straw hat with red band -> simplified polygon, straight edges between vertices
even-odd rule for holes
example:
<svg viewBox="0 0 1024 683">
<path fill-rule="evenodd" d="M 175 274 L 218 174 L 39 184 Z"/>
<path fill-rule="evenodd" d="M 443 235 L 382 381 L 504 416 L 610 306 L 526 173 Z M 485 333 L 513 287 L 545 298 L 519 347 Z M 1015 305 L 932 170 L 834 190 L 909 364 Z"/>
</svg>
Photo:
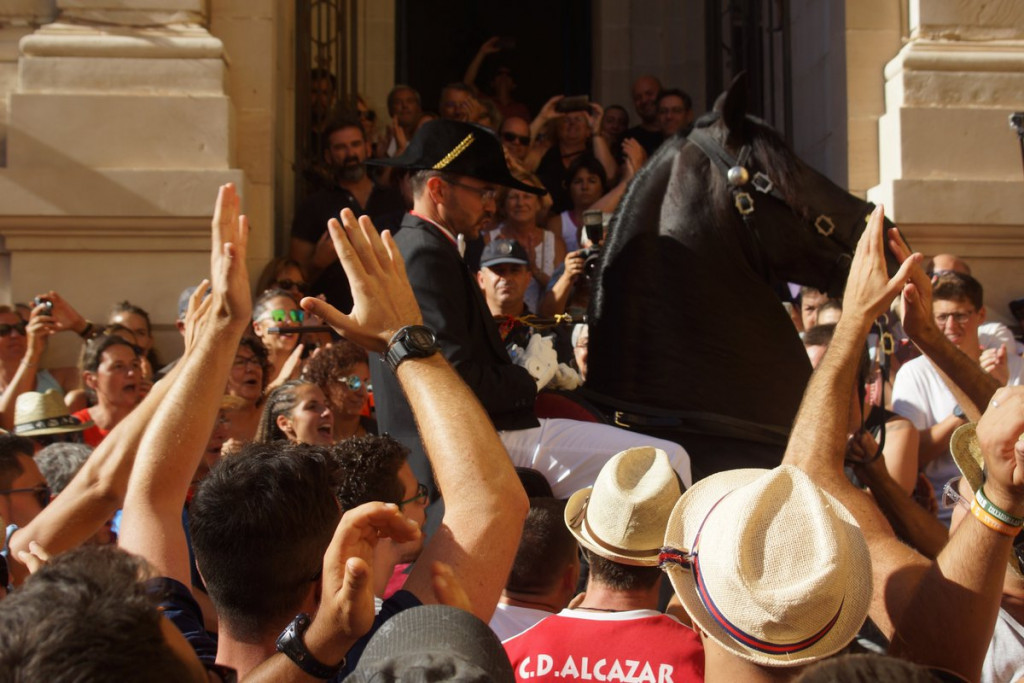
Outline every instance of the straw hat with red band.
<svg viewBox="0 0 1024 683">
<path fill-rule="evenodd" d="M 696 483 L 678 501 L 668 521 L 660 563 L 696 627 L 734 654 L 760 665 L 778 667 L 805 665 L 839 651 L 854 638 L 867 616 L 872 590 L 870 557 L 863 536 L 852 515 L 836 499 L 816 486 L 803 471 L 789 465 L 770 470 L 750 469 L 721 472 Z"/>
</svg>

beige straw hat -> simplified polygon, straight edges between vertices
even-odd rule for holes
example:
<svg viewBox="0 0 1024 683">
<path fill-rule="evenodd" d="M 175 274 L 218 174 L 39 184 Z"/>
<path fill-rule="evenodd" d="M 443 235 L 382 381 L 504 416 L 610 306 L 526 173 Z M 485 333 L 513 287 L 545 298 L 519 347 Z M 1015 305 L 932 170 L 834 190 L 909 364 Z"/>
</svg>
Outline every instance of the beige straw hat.
<svg viewBox="0 0 1024 683">
<path fill-rule="evenodd" d="M 834 498 L 816 486 L 802 470 L 785 464 L 772 470 L 748 469 L 720 472 L 696 483 L 679 500 L 668 523 L 661 562 L 688 614 L 701 630 L 734 654 L 760 665 L 778 667 L 807 664 L 837 652 L 853 639 L 866 618 L 872 590 L 870 558 L 867 545 L 852 515 Z"/>
<path fill-rule="evenodd" d="M 656 566 L 667 520 L 683 489 L 665 451 L 650 447 L 637 447 L 618 453 L 602 467 L 593 487 L 580 490 L 570 497 L 565 512 L 566 525 L 581 545 L 603 558 L 624 564 L 638 566 Z"/>
<path fill-rule="evenodd" d="M 955 463 L 962 474 L 968 481 L 972 491 L 976 491 L 984 483 L 984 460 L 976 433 L 976 423 L 970 422 L 957 428 L 952 435 L 950 441 L 950 450 Z"/>
<path fill-rule="evenodd" d="M 950 441 L 950 450 L 955 463 L 970 486 L 972 492 L 976 492 L 984 482 L 984 459 L 976 432 L 976 423 L 970 422 L 957 428 L 952 435 Z M 1008 562 L 1012 572 L 1020 579 L 1024 579 L 1024 571 L 1014 552 Z M 1020 439 L 1024 440 L 1023 434 Z"/>
<path fill-rule="evenodd" d="M 14 434 L 27 437 L 58 434 L 82 431 L 93 426 L 92 420 L 84 422 L 70 415 L 68 409 L 59 393 L 52 388 L 43 393 L 32 391 L 22 393 L 16 398 L 14 421 Z"/>
</svg>

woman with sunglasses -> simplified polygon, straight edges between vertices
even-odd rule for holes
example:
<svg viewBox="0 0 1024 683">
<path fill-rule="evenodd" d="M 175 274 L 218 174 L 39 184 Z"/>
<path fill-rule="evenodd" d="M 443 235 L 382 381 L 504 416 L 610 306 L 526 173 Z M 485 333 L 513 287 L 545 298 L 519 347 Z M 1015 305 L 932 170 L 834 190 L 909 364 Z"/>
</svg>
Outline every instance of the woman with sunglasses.
<svg viewBox="0 0 1024 683">
<path fill-rule="evenodd" d="M 306 294 L 307 281 L 301 265 L 295 260 L 285 257 L 277 257 L 268 262 L 259 276 L 253 297 L 258 297 L 268 290 L 279 289 L 287 292 L 298 301 Z"/>
<path fill-rule="evenodd" d="M 341 441 L 352 437 L 378 433 L 377 422 L 368 416 L 370 395 L 368 357 L 366 351 L 357 345 L 344 339 L 340 339 L 320 351 L 310 359 L 302 376 L 319 386 L 328 399 L 333 417 L 333 433 L 335 441 Z"/>
<path fill-rule="evenodd" d="M 44 392 L 49 389 L 57 390 L 68 402 L 69 396 L 82 385 L 77 367 L 65 367 L 44 369 L 39 366 L 49 336 L 63 330 L 70 329 L 84 331 L 91 329 L 91 325 L 54 291 L 43 296 L 48 299 L 34 306 L 26 323 L 10 306 L 0 306 L 0 392 L 0 427 L 10 430 L 13 426 L 13 414 L 17 396 L 26 391 Z M 69 408 L 75 410 L 85 406 L 84 397 L 77 403 L 69 403 Z"/>
<path fill-rule="evenodd" d="M 267 385 L 272 388 L 299 376 L 301 369 L 301 360 L 302 348 L 299 343 L 304 314 L 297 301 L 289 292 L 279 289 L 272 289 L 261 294 L 253 304 L 253 332 L 267 350 L 269 365 L 266 373 L 270 380 Z"/>
</svg>

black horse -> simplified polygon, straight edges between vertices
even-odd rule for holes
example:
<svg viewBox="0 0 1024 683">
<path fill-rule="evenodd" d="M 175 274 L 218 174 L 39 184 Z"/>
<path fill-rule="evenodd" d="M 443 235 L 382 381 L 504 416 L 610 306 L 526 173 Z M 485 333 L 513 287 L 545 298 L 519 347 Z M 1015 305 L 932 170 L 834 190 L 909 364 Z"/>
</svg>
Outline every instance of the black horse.
<svg viewBox="0 0 1024 683">
<path fill-rule="evenodd" d="M 740 75 L 688 137 L 667 140 L 633 182 L 613 218 L 597 275 L 590 307 L 589 371 L 584 395 L 613 418 L 617 425 L 680 442 L 691 454 L 694 480 L 717 471 L 739 467 L 773 467 L 778 464 L 811 370 L 806 353 L 775 291 L 780 282 L 798 282 L 838 295 L 844 287 L 854 247 L 874 206 L 849 194 L 799 160 L 772 129 L 746 112 L 745 78 Z"/>
</svg>

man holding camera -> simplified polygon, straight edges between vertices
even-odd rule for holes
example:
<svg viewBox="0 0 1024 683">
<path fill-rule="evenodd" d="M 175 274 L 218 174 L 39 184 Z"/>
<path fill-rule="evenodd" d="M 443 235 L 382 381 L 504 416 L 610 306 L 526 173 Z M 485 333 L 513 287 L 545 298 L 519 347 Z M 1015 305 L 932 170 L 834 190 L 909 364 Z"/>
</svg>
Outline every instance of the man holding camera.
<svg viewBox="0 0 1024 683">
<path fill-rule="evenodd" d="M 408 168 L 414 199 L 413 212 L 407 214 L 395 239 L 405 261 L 406 270 L 427 325 L 436 331 L 441 350 L 476 394 L 487 411 L 514 463 L 539 470 L 550 480 L 556 496 L 563 497 L 593 482 L 603 463 L 615 453 L 635 445 L 653 445 L 666 451 L 685 482 L 690 483 L 689 458 L 680 446 L 601 425 L 564 420 L 538 420 L 533 409 L 538 383 L 528 370 L 511 362 L 479 285 L 462 260 L 460 245 L 490 226 L 495 210 L 495 193 L 498 185 L 536 194 L 542 191 L 513 179 L 506 165 L 501 144 L 489 129 L 460 121 L 436 120 L 423 124 L 401 157 L 373 160 L 369 163 Z M 414 454 L 410 462 L 422 482 L 427 480 L 416 427 L 407 403 L 392 375 L 371 364 L 380 427 L 410 447 Z M 403 345 L 414 347 L 420 340 L 397 340 Z"/>
</svg>

